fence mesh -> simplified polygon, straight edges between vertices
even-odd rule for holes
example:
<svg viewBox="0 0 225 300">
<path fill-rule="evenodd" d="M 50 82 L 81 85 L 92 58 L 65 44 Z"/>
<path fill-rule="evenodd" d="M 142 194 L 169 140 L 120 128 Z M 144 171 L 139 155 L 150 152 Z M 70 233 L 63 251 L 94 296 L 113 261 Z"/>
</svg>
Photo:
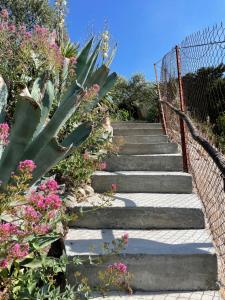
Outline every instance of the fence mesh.
<svg viewBox="0 0 225 300">
<path fill-rule="evenodd" d="M 190 118 L 199 131 L 201 135 L 207 139 L 213 146 L 223 153 L 225 153 L 225 66 L 224 62 L 225 58 L 225 27 L 221 24 L 188 36 L 179 46 L 182 85 L 185 107 L 185 112 Z M 225 288 L 225 209 L 224 178 L 215 163 L 205 150 L 193 139 L 188 129 L 185 124 L 186 145 L 187 149 L 188 167 L 189 171 L 193 176 L 195 188 L 198 193 L 203 205 L 207 225 L 211 232 L 215 248 L 218 256 L 219 270 L 219 283 L 221 287 Z M 161 100 L 168 102 L 177 108 L 180 108 L 180 101 L 176 49 L 174 48 L 163 57 L 164 58 L 155 65 L 160 74 L 159 85 Z M 162 105 L 165 116 L 165 121 L 167 132 L 171 141 L 173 141 L 181 145 L 180 124 L 180 120 L 177 114 L 170 109 L 166 104 Z"/>
</svg>

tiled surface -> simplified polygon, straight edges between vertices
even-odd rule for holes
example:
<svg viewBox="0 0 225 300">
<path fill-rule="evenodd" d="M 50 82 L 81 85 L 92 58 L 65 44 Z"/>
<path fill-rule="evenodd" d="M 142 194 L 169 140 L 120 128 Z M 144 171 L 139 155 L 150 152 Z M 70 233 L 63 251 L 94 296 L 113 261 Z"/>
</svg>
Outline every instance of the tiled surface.
<svg viewBox="0 0 225 300">
<path fill-rule="evenodd" d="M 93 299 L 96 300 L 104 300 L 102 299 L 109 300 L 220 300 L 219 292 L 215 291 L 206 291 L 202 292 L 191 292 L 163 293 L 157 292 L 159 293 L 138 293 L 131 296 L 122 294 L 111 294 L 103 298 L 104 297 L 94 296 Z"/>
<path fill-rule="evenodd" d="M 171 194 L 149 193 L 117 193 L 112 197 L 110 197 L 112 207 L 165 207 L 174 208 L 172 207 L 179 208 L 197 208 L 201 209 L 201 204 L 196 194 Z M 77 206 L 86 207 L 84 206 L 101 205 L 103 198 L 97 194 L 94 196 L 89 198 L 84 202 L 77 203 Z"/>
<path fill-rule="evenodd" d="M 114 239 L 120 237 L 127 232 L 129 236 L 129 241 L 123 253 L 130 254 L 164 255 L 170 255 L 168 254 L 176 255 L 185 254 L 189 255 L 194 254 L 205 254 L 214 253 L 213 246 L 206 230 L 152 230 L 109 230 L 98 230 L 76 229 L 70 229 L 67 235 L 65 243 L 66 243 L 66 251 L 69 256 L 79 255 L 100 254 L 102 253 L 102 244 L 105 242 L 110 242 Z"/>
</svg>

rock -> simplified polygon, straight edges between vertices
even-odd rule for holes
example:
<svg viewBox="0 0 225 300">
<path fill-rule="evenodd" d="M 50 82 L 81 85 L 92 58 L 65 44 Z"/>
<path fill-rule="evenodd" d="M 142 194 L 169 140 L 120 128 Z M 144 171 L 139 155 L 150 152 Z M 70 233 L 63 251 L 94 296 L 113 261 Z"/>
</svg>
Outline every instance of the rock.
<svg viewBox="0 0 225 300">
<path fill-rule="evenodd" d="M 94 195 L 94 189 L 89 185 L 85 185 L 84 188 L 85 191 L 87 196 L 91 196 Z"/>
</svg>

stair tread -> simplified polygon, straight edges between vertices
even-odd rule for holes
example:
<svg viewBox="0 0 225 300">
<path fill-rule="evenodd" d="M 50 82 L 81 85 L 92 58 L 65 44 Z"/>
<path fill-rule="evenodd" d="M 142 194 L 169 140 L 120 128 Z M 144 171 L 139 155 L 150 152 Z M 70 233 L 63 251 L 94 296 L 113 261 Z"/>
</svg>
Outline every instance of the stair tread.
<svg viewBox="0 0 225 300">
<path fill-rule="evenodd" d="M 77 255 L 99 255 L 103 254 L 102 246 L 104 242 L 110 242 L 116 238 L 120 238 L 123 234 L 128 233 L 129 237 L 128 245 L 126 245 L 126 249 L 121 252 L 121 254 L 134 255 L 171 255 L 204 255 L 215 254 L 211 239 L 205 229 L 173 230 L 117 230 L 104 229 L 102 230 L 80 229 L 69 229 L 65 242 L 66 252 L 69 257 Z"/>
<path fill-rule="evenodd" d="M 111 156 L 112 158 L 121 157 L 151 157 L 149 158 L 154 157 L 179 157 L 179 158 L 183 156 L 179 153 L 175 153 L 163 154 L 159 154 L 155 153 L 157 154 L 118 154 Z"/>
<path fill-rule="evenodd" d="M 111 197 L 112 201 L 110 206 L 109 206 L 104 209 L 116 208 L 114 207 L 123 208 L 152 208 L 150 207 L 157 208 L 176 208 L 197 209 L 201 209 L 201 202 L 196 194 L 171 194 L 149 193 L 117 193 Z M 76 203 L 75 207 L 87 207 L 98 206 L 102 201 L 100 196 L 97 194 L 88 198 L 88 201 Z"/>
<path fill-rule="evenodd" d="M 132 175 L 140 176 L 141 175 L 145 176 L 149 175 L 168 176 L 180 176 L 191 177 L 191 175 L 187 173 L 183 172 L 179 172 L 173 171 L 174 172 L 164 171 L 117 171 L 113 172 L 103 171 L 97 171 L 92 174 L 97 175 L 106 176 L 110 175 L 114 176 L 121 175 L 131 176 Z"/>
<path fill-rule="evenodd" d="M 94 293 L 91 299 L 98 300 L 152 300 L 201 300 L 220 300 L 220 295 L 218 291 L 187 291 L 183 292 L 181 291 L 173 292 L 169 291 L 165 291 L 163 292 L 139 292 L 135 293 L 132 295 L 128 295 L 122 292 L 116 292 L 118 293 L 112 292 L 107 294 L 107 296 L 102 296 L 95 294 Z"/>
</svg>

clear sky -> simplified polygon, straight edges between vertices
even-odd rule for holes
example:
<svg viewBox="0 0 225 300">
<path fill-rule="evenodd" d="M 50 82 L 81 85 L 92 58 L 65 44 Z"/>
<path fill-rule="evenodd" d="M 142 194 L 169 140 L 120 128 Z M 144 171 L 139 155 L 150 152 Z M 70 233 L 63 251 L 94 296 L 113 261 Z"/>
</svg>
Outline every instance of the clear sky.
<svg viewBox="0 0 225 300">
<path fill-rule="evenodd" d="M 109 28 L 114 40 L 118 43 L 118 51 L 113 63 L 111 69 L 128 78 L 135 72 L 143 72 L 149 80 L 154 80 L 153 63 L 160 59 L 165 53 L 182 40 L 187 35 L 191 33 L 223 21 L 225 22 L 225 0 L 69 0 L 69 10 L 67 19 L 67 23 L 71 40 L 83 43 L 92 30 L 98 34 L 104 27 L 105 20 L 107 20 Z"/>
</svg>

